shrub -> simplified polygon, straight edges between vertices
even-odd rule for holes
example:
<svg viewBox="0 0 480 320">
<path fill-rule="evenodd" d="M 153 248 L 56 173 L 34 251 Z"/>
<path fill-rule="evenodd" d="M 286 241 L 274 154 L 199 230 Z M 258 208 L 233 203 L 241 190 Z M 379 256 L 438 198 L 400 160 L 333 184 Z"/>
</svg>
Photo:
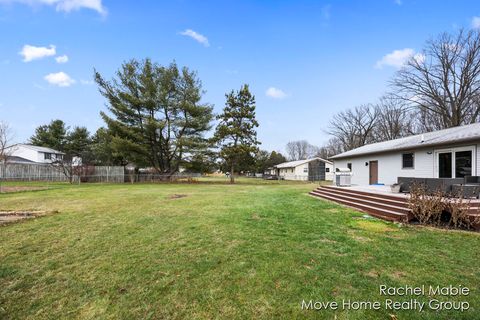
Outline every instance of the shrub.
<svg viewBox="0 0 480 320">
<path fill-rule="evenodd" d="M 416 184 L 411 186 L 410 197 L 408 201 L 409 207 L 415 219 L 422 224 L 438 226 L 442 224 L 455 228 L 470 229 L 480 223 L 480 217 L 474 219 L 469 214 L 471 199 L 464 197 L 463 189 L 457 194 L 445 193 L 441 187 L 434 191 L 429 191 L 425 185 Z"/>
<path fill-rule="evenodd" d="M 474 219 L 468 215 L 470 206 L 471 200 L 470 198 L 464 198 L 463 189 L 457 194 L 451 194 L 446 198 L 445 209 L 450 215 L 449 225 L 455 228 L 459 228 L 470 229 L 476 224 L 480 223 L 480 221 L 478 217 Z"/>
<path fill-rule="evenodd" d="M 429 192 L 425 185 L 417 184 L 413 184 L 410 190 L 410 197 L 408 202 L 410 210 L 415 218 L 422 224 L 429 224 L 438 226 L 441 222 L 442 214 L 444 210 L 445 206 L 444 199 L 444 193 L 439 189 L 433 192 Z"/>
</svg>

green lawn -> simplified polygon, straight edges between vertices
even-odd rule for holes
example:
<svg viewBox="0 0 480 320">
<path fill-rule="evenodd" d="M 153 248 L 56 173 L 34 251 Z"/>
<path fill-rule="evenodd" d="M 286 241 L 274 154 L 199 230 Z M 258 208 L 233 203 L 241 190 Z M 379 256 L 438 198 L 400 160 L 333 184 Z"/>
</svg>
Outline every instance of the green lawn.
<svg viewBox="0 0 480 320">
<path fill-rule="evenodd" d="M 390 319 L 390 313 L 402 319 L 478 319 L 480 311 L 480 234 L 391 224 L 376 220 L 363 219 L 361 213 L 306 195 L 315 185 L 273 182 L 259 183 L 255 180 L 242 180 L 236 185 L 205 183 L 192 184 L 84 185 L 67 186 L 41 191 L 0 194 L 0 210 L 21 209 L 56 211 L 48 216 L 0 227 L 0 319 L 177 319 L 200 318 L 244 319 L 301 318 L 340 319 Z M 412 285 L 465 285 L 472 291 L 468 297 L 439 299 L 470 302 L 470 310 L 466 311 L 353 311 L 301 311 L 301 300 L 336 301 L 347 299 L 364 301 L 385 300 L 379 294 L 379 285 L 391 286 Z M 412 298 L 408 296 L 392 298 L 402 301 Z M 428 301 L 428 297 L 416 297 L 421 301 Z"/>
</svg>

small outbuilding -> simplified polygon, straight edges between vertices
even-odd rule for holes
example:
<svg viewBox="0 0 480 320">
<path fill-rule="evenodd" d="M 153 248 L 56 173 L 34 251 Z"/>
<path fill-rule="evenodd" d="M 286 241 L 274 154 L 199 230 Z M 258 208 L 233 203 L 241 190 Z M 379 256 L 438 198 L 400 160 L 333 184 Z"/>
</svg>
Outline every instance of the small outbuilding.
<svg viewBox="0 0 480 320">
<path fill-rule="evenodd" d="M 274 167 L 277 176 L 282 179 L 287 180 L 313 181 L 332 180 L 333 178 L 333 163 L 327 160 L 318 157 L 304 160 L 291 161 L 279 164 Z"/>
</svg>

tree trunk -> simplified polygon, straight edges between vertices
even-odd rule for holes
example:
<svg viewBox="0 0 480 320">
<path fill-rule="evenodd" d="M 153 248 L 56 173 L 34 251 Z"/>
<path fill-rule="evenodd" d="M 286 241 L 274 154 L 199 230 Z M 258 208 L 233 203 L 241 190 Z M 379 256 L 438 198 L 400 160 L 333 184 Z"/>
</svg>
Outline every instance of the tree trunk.
<svg viewBox="0 0 480 320">
<path fill-rule="evenodd" d="M 234 181 L 234 164 L 232 160 L 231 166 L 230 179 L 230 183 L 232 184 L 236 183 Z"/>
</svg>

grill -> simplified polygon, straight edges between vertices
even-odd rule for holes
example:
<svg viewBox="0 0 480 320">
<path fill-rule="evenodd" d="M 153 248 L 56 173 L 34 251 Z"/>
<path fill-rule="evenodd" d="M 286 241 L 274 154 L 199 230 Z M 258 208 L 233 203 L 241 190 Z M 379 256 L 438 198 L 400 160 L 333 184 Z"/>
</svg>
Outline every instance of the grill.
<svg viewBox="0 0 480 320">
<path fill-rule="evenodd" d="M 335 182 L 336 186 L 340 186 L 347 187 L 351 186 L 351 176 L 352 174 L 349 168 L 337 168 L 335 174 Z"/>
</svg>

